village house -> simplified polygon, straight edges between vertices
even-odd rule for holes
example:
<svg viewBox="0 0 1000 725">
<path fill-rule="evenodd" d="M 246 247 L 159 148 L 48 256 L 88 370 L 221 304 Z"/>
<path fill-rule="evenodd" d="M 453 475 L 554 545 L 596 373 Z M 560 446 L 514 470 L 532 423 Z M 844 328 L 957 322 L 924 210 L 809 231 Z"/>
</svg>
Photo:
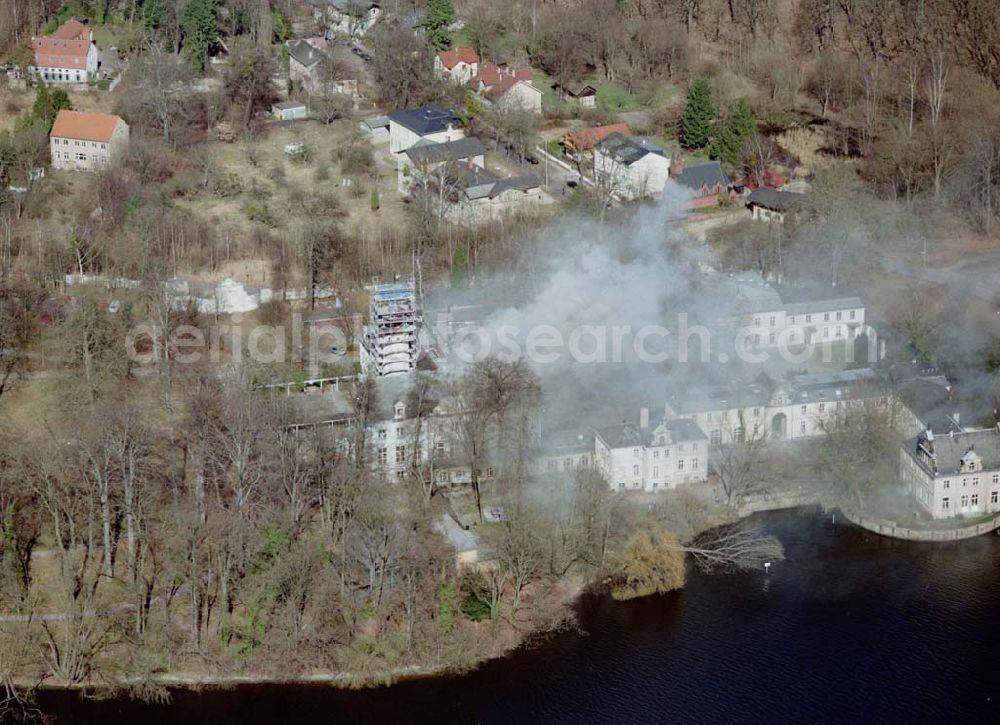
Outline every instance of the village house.
<svg viewBox="0 0 1000 725">
<path fill-rule="evenodd" d="M 51 162 L 54 169 L 96 171 L 106 166 L 109 162 L 125 153 L 129 145 L 129 126 L 117 115 L 61 110 L 57 115 L 50 133 Z"/>
<path fill-rule="evenodd" d="M 99 54 L 90 28 L 75 19 L 71 19 L 64 23 L 51 35 L 33 39 L 30 44 L 32 59 L 28 67 L 28 78 L 34 82 L 42 80 L 48 83 L 86 83 L 97 75 Z"/>
<path fill-rule="evenodd" d="M 313 91 L 318 83 L 320 66 L 327 56 L 322 46 L 326 42 L 321 39 L 300 39 L 289 41 L 287 45 L 289 56 L 289 79 L 294 84 L 300 84 L 308 91 Z"/>
<path fill-rule="evenodd" d="M 577 85 L 557 85 L 556 89 L 559 96 L 563 101 L 577 105 L 582 108 L 592 108 L 596 106 L 596 88 L 589 84 L 584 84 Z"/>
<path fill-rule="evenodd" d="M 438 52 L 434 61 L 436 72 L 444 78 L 463 84 L 468 83 L 479 71 L 479 59 L 475 50 L 469 46 Z"/>
<path fill-rule="evenodd" d="M 783 223 L 785 216 L 793 206 L 803 198 L 803 194 L 764 187 L 759 187 L 751 192 L 746 199 L 746 205 L 751 213 L 751 219 L 779 223 Z"/>
<path fill-rule="evenodd" d="M 470 86 L 487 100 L 503 110 L 520 110 L 538 114 L 542 113 L 542 92 L 532 84 L 533 72 L 530 68 L 512 70 L 494 63 L 487 63 L 471 79 Z"/>
<path fill-rule="evenodd" d="M 631 130 L 625 122 L 600 126 L 580 128 L 566 133 L 563 137 L 562 142 L 566 154 L 578 160 L 583 160 L 591 157 L 595 146 L 613 133 L 617 133 L 627 137 L 632 135 Z"/>
<path fill-rule="evenodd" d="M 439 143 L 457 140 L 466 136 L 459 124 L 459 119 L 452 110 L 434 106 L 425 106 L 388 113 L 389 122 L 390 152 L 400 154 L 422 140 Z"/>
<path fill-rule="evenodd" d="M 731 202 L 735 197 L 729 178 L 723 170 L 719 161 L 712 161 L 696 164 L 686 164 L 678 153 L 669 161 L 670 179 L 690 193 L 691 197 L 688 203 L 688 208 L 700 208 Z"/>
<path fill-rule="evenodd" d="M 371 0 L 308 0 L 314 9 L 314 16 L 317 21 L 325 24 L 336 33 L 351 37 L 360 37 L 365 35 L 371 30 L 382 15 L 382 11 L 378 2 Z"/>
<path fill-rule="evenodd" d="M 397 156 L 397 166 L 398 188 L 401 193 L 407 193 L 418 177 L 438 172 L 441 176 L 453 175 L 470 166 L 483 167 L 486 150 L 481 141 L 474 137 L 466 137 L 451 141 L 437 143 L 423 139 Z"/>
<path fill-rule="evenodd" d="M 542 193 L 541 182 L 537 175 L 530 173 L 505 177 L 499 177 L 481 166 L 469 166 L 459 171 L 455 181 L 456 197 L 446 211 L 447 218 L 454 223 L 469 227 L 474 227 L 518 211 L 527 211 L 531 206 L 544 203 L 546 198 Z"/>
<path fill-rule="evenodd" d="M 706 482 L 708 467 L 708 448 L 705 434 L 694 421 L 687 419 L 664 419 L 654 426 L 650 425 L 649 408 L 641 408 L 638 425 L 628 422 L 596 430 L 594 458 L 612 490 L 627 491 L 641 490 L 653 492 L 671 489 L 684 484 Z"/>
<path fill-rule="evenodd" d="M 955 516 L 977 516 L 1000 511 L 1000 428 L 965 429 L 958 426 L 958 430 L 951 428 L 947 434 L 937 434 L 930 428 L 904 443 L 900 455 L 900 477 L 906 489 L 926 512 L 934 519 L 943 519 Z"/>
<path fill-rule="evenodd" d="M 616 132 L 609 135 L 594 147 L 594 176 L 597 183 L 608 188 L 617 199 L 632 200 L 659 195 L 663 190 L 669 174 L 670 164 L 663 149 L 643 137 L 631 137 Z"/>
</svg>

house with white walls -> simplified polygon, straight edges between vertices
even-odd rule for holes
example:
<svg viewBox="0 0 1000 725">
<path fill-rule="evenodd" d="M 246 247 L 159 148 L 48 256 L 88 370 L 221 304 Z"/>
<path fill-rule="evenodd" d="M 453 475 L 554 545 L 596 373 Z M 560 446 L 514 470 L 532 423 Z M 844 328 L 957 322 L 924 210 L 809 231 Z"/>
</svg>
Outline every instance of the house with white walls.
<svg viewBox="0 0 1000 725">
<path fill-rule="evenodd" d="M 464 138 L 465 134 L 455 113 L 449 109 L 435 106 L 425 106 L 388 113 L 390 150 L 394 154 L 402 153 L 419 142 L 444 143 Z"/>
<path fill-rule="evenodd" d="M 29 79 L 34 82 L 41 81 L 52 84 L 67 83 L 86 83 L 97 75 L 99 61 L 99 54 L 90 28 L 77 20 L 71 19 L 62 24 L 55 32 L 48 36 L 32 39 L 30 46 L 32 56 L 28 68 Z"/>
<path fill-rule="evenodd" d="M 469 47 L 461 47 L 438 52 L 435 57 L 434 64 L 437 74 L 449 80 L 463 84 L 468 83 L 479 71 L 479 58 L 474 48 Z"/>
<path fill-rule="evenodd" d="M 594 147 L 594 176 L 597 184 L 608 189 L 615 198 L 626 201 L 656 196 L 662 193 L 669 175 L 670 163 L 664 150 L 644 137 L 624 135 L 616 132 L 609 135 Z"/>
</svg>

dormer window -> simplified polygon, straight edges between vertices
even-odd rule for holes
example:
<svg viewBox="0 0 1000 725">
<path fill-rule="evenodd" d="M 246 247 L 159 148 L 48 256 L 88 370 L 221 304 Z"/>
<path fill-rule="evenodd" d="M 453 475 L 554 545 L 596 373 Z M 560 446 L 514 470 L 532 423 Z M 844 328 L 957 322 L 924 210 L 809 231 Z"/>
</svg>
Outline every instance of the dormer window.
<svg viewBox="0 0 1000 725">
<path fill-rule="evenodd" d="M 394 416 L 397 420 L 401 419 L 405 417 L 406 409 L 406 405 L 402 402 L 397 402 L 394 407 Z"/>
</svg>

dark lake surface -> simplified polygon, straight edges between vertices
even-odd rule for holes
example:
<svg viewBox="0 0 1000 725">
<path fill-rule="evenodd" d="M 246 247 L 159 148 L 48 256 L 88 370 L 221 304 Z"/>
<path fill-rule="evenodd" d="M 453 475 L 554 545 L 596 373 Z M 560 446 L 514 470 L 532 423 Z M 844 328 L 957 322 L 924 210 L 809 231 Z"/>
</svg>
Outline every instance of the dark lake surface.
<svg viewBox="0 0 1000 725">
<path fill-rule="evenodd" d="M 43 693 L 42 704 L 63 723 L 141 724 L 385 723 L 825 723 L 1000 722 L 1000 538 L 992 536 L 950 544 L 916 544 L 887 540 L 811 511 L 798 510 L 757 517 L 785 544 L 787 560 L 765 573 L 692 576 L 682 593 L 622 604 L 603 597 L 587 597 L 579 607 L 581 633 L 567 633 L 463 676 L 406 682 L 387 688 L 345 693 L 326 686 L 250 686 L 221 691 L 177 692 L 167 707 L 122 701 L 81 701 L 69 693 Z"/>
</svg>

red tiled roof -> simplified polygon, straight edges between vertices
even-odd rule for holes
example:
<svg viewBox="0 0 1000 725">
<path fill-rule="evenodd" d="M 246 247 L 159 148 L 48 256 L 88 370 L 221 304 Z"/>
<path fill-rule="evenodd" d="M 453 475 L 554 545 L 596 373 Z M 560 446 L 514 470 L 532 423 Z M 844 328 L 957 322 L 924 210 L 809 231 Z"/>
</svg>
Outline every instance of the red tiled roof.
<svg viewBox="0 0 1000 725">
<path fill-rule="evenodd" d="M 597 144 L 611 134 L 616 132 L 626 136 L 631 136 L 631 131 L 627 124 L 623 123 L 618 123 L 588 128 L 581 129 L 567 133 L 567 141 L 576 151 L 586 151 L 592 149 Z"/>
<path fill-rule="evenodd" d="M 91 31 L 86 25 L 75 19 L 70 19 L 65 22 L 55 31 L 49 37 L 62 40 L 83 40 L 90 41 L 91 37 Z"/>
<path fill-rule="evenodd" d="M 450 70 L 457 66 L 461 62 L 468 64 L 476 64 L 479 60 L 478 56 L 474 49 L 470 47 L 463 47 L 445 51 L 438 52 L 438 57 L 444 67 Z"/>
<path fill-rule="evenodd" d="M 529 81 L 533 79 L 533 71 L 529 68 L 510 71 L 502 68 L 491 62 L 484 65 L 476 76 L 470 81 L 475 85 L 482 85 L 487 90 L 495 90 L 502 93 L 518 81 Z"/>
<path fill-rule="evenodd" d="M 70 138 L 91 141 L 106 142 L 110 141 L 117 123 L 120 119 L 117 115 L 63 110 L 58 112 L 49 137 Z"/>
<path fill-rule="evenodd" d="M 32 43 L 32 49 L 34 53 L 34 63 L 36 67 L 61 68 L 85 70 L 87 57 L 90 46 L 89 40 L 68 40 L 51 37 L 36 38 Z"/>
</svg>

